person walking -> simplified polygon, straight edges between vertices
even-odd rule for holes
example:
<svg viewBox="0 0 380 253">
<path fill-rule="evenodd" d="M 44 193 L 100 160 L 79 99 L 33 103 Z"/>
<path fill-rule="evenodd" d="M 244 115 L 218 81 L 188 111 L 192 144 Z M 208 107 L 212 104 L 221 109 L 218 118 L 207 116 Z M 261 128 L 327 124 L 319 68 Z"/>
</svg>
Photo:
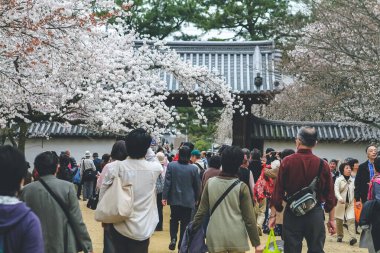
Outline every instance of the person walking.
<svg viewBox="0 0 380 253">
<path fill-rule="evenodd" d="M 215 155 L 211 157 L 208 164 L 208 168 L 203 175 L 201 185 L 201 191 L 203 192 L 206 182 L 211 178 L 217 176 L 221 173 L 220 166 L 221 168 L 221 158 L 219 155 Z"/>
<path fill-rule="evenodd" d="M 380 253 L 380 241 L 376 240 L 380 232 L 380 215 L 379 217 L 380 209 L 380 159 L 378 156 L 374 161 L 375 174 L 370 182 L 368 196 L 368 201 L 364 204 L 362 212 L 360 219 L 360 224 L 363 230 L 362 235 L 360 238 L 360 245 L 368 248 L 369 253 Z"/>
<path fill-rule="evenodd" d="M 162 166 L 163 170 L 159 176 L 156 183 L 157 204 L 157 205 L 159 220 L 159 221 L 155 230 L 156 231 L 163 231 L 163 213 L 162 196 L 163 188 L 164 188 L 166 169 L 166 157 L 164 153 L 163 152 L 159 152 L 155 155 Z"/>
<path fill-rule="evenodd" d="M 251 151 L 245 148 L 241 150 L 244 152 L 244 157 L 242 165 L 239 167 L 238 174 L 239 179 L 246 184 L 249 188 L 250 193 L 253 201 L 254 197 L 253 195 L 255 182 L 254 181 L 252 173 L 248 168 L 249 164 L 250 152 Z"/>
<path fill-rule="evenodd" d="M 91 198 L 94 192 L 94 186 L 96 179 L 96 167 L 92 159 L 91 158 L 91 152 L 86 150 L 85 155 L 85 159 L 82 160 L 81 165 L 81 177 L 83 185 L 83 201 L 86 201 Z"/>
<path fill-rule="evenodd" d="M 271 202 L 271 214 L 269 220 L 269 227 L 274 229 L 276 222 L 276 211 L 281 212 L 283 209 L 283 204 L 285 191 L 288 197 L 298 192 L 305 187 L 309 186 L 316 176 L 319 178 L 316 191 L 316 196 L 317 204 L 304 215 L 298 216 L 291 210 L 290 205 L 292 203 L 287 203 L 284 213 L 283 231 L 284 245 L 284 252 L 299 253 L 302 251 L 302 242 L 305 237 L 308 248 L 308 252 L 323 253 L 326 234 L 324 226 L 324 217 L 322 203 L 324 203 L 324 211 L 330 215 L 327 223 L 328 231 L 332 234 L 336 234 L 335 213 L 336 200 L 334 192 L 333 183 L 329 167 L 327 163 L 312 153 L 312 150 L 317 143 L 317 139 L 318 135 L 316 129 L 311 127 L 301 127 L 297 134 L 296 142 L 297 152 L 294 154 L 285 158 L 281 163 Z"/>
<path fill-rule="evenodd" d="M 0 201 L 0 252 L 8 252 L 27 253 L 31 252 L 36 253 L 44 253 L 44 246 L 40 221 L 34 212 L 16 197 L 23 183 L 23 179 L 27 172 L 27 163 L 24 156 L 21 152 L 9 145 L 0 146 Z"/>
<path fill-rule="evenodd" d="M 116 167 L 111 163 L 109 164 L 110 168 L 106 174 L 100 189 L 99 202 L 103 199 L 104 194 L 113 183 L 117 169 L 118 169 L 122 185 L 133 185 L 133 190 L 134 202 L 132 216 L 128 217 L 125 221 L 118 223 L 112 224 L 110 230 L 115 252 L 120 253 L 126 252 L 141 253 L 148 253 L 150 238 L 154 231 L 159 220 L 157 209 L 155 189 L 157 179 L 162 170 L 162 166 L 158 161 L 154 153 L 150 148 L 152 138 L 145 129 L 138 128 L 130 132 L 125 139 L 125 143 L 128 155 L 127 159 L 116 163 L 120 165 Z"/>
<path fill-rule="evenodd" d="M 164 205 L 170 205 L 171 214 L 170 225 L 170 234 L 171 240 L 169 246 L 169 250 L 174 250 L 176 246 L 179 223 L 180 221 L 180 233 L 178 247 L 179 249 L 180 247 L 186 227 L 190 221 L 192 212 L 197 202 L 200 189 L 200 178 L 198 173 L 198 169 L 196 166 L 189 164 L 191 153 L 191 149 L 186 146 L 182 146 L 179 150 L 179 156 L 178 161 L 169 163 L 166 172 L 162 204 Z"/>
<path fill-rule="evenodd" d="M 357 172 L 355 180 L 355 204 L 357 208 L 361 208 L 367 200 L 368 192 L 368 186 L 370 181 L 373 177 L 375 175 L 374 162 L 377 156 L 377 147 L 374 145 L 369 145 L 366 149 L 367 156 L 368 160 L 361 164 L 359 166 L 358 172 Z"/>
<path fill-rule="evenodd" d="M 338 165 L 339 161 L 335 159 L 331 159 L 329 163 L 329 165 L 331 173 L 333 180 L 334 184 L 336 180 L 339 176 L 339 174 Z"/>
<path fill-rule="evenodd" d="M 257 182 L 261 174 L 263 166 L 261 159 L 262 156 L 260 150 L 259 150 L 255 148 L 251 151 L 251 155 L 248 168 L 252 173 L 254 180 L 254 182 Z"/>
<path fill-rule="evenodd" d="M 292 149 L 285 149 L 279 153 L 279 160 L 276 160 L 271 163 L 271 167 L 269 168 L 265 168 L 265 173 L 264 171 L 265 176 L 272 178 L 275 184 L 278 174 L 281 161 L 286 157 L 295 153 L 296 152 Z M 281 212 L 277 212 L 271 215 L 276 215 L 276 223 L 275 234 L 281 236 L 282 239 L 283 237 L 282 233 L 283 215 L 283 211 Z M 283 206 L 286 204 L 284 201 Z"/>
<path fill-rule="evenodd" d="M 209 179 L 206 183 L 199 207 L 194 219 L 192 227 L 195 232 L 201 228 L 204 218 L 208 215 L 219 198 L 232 185 L 232 189 L 220 203 L 211 215 L 207 228 L 206 237 L 208 249 L 210 253 L 218 252 L 233 253 L 242 253 L 250 250 L 248 239 L 255 248 L 255 253 L 262 252 L 264 246 L 260 246 L 260 242 L 252 200 L 248 185 L 239 181 L 236 176 L 244 158 L 244 153 L 240 148 L 234 146 L 225 148 L 222 154 L 221 160 L 222 166 L 222 171 L 220 175 Z"/>
<path fill-rule="evenodd" d="M 349 245 L 353 245 L 357 243 L 355 227 L 354 202 L 354 180 L 351 176 L 352 167 L 347 163 L 342 163 L 339 167 L 339 171 L 341 175 L 336 179 L 334 187 L 336 197 L 338 201 L 335 214 L 336 219 L 337 231 L 337 242 L 342 242 L 344 234 L 343 229 L 343 224 L 346 224 L 348 233 L 350 237 Z"/>
<path fill-rule="evenodd" d="M 81 213 L 73 184 L 69 182 L 57 179 L 55 175 L 57 171 L 58 161 L 58 156 L 48 151 L 40 154 L 35 158 L 34 165 L 40 177 L 39 181 L 34 182 L 23 188 L 20 195 L 20 199 L 26 203 L 36 214 L 39 218 L 41 222 L 45 248 L 45 253 L 75 253 L 83 250 L 85 253 L 92 252 L 92 243 L 86 227 L 83 221 Z"/>
<path fill-rule="evenodd" d="M 127 158 L 127 154 L 126 145 L 124 140 L 119 140 L 114 143 L 114 144 L 112 148 L 110 158 L 111 156 L 111 162 L 106 156 L 106 159 L 104 159 L 104 162 L 108 161 L 109 162 L 105 163 L 101 173 L 98 178 L 97 183 L 97 189 L 100 190 L 102 184 L 105 176 L 108 171 L 114 164 L 113 162 L 118 161 L 122 161 L 126 159 Z M 111 229 L 113 225 L 111 224 L 102 223 L 102 226 L 104 230 L 103 247 L 103 253 L 114 253 L 116 252 L 113 245 L 111 233 Z"/>
</svg>

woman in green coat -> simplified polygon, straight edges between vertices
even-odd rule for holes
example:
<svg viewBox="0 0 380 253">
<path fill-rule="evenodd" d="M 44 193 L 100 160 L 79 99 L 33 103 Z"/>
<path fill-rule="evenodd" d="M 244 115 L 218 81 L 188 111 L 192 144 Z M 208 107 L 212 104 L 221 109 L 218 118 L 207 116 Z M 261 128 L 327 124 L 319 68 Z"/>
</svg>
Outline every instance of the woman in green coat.
<svg viewBox="0 0 380 253">
<path fill-rule="evenodd" d="M 250 250 L 248 239 L 255 248 L 257 252 L 262 252 L 264 246 L 260 246 L 260 240 L 256 223 L 256 218 L 251 197 L 248 186 L 240 181 L 227 195 L 215 210 L 210 219 L 207 227 L 206 242 L 209 252 L 224 252 L 233 253 L 245 252 Z M 238 170 L 243 161 L 244 155 L 241 149 L 237 147 L 228 147 L 223 151 L 221 160 L 222 166 L 222 171 L 219 176 L 209 179 L 206 184 L 204 189 L 198 210 L 194 218 L 193 228 L 196 230 L 200 228 L 204 218 L 210 211 L 219 198 L 237 179 Z"/>
</svg>

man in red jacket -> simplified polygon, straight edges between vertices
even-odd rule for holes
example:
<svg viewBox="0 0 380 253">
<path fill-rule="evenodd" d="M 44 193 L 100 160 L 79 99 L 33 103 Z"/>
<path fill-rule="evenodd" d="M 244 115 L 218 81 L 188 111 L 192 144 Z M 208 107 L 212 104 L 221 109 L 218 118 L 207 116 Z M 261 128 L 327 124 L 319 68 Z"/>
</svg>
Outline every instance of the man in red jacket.
<svg viewBox="0 0 380 253">
<path fill-rule="evenodd" d="M 321 173 L 319 174 L 320 161 L 320 158 L 311 153 L 317 142 L 317 132 L 314 128 L 308 127 L 302 127 L 297 134 L 296 142 L 297 152 L 285 158 L 282 162 L 280 166 L 279 172 L 271 202 L 271 213 L 269 221 L 269 226 L 273 228 L 276 223 L 276 211 L 281 212 L 283 208 L 282 204 L 285 195 L 290 196 L 305 187 L 309 186 L 314 178 L 319 175 L 319 182 L 316 187 L 317 199 L 318 203 L 312 210 L 301 216 L 296 216 L 289 208 L 290 203 L 287 203 L 284 214 L 283 230 L 284 238 L 284 252 L 301 253 L 303 237 L 305 238 L 308 246 L 309 252 L 319 253 L 323 253 L 324 244 L 326 236 L 324 225 L 324 217 L 323 208 L 326 213 L 329 213 L 329 219 L 327 225 L 330 234 L 336 234 L 336 227 L 334 213 L 336 202 L 331 174 L 327 163 L 323 161 Z M 324 207 L 321 206 L 324 202 Z"/>
</svg>

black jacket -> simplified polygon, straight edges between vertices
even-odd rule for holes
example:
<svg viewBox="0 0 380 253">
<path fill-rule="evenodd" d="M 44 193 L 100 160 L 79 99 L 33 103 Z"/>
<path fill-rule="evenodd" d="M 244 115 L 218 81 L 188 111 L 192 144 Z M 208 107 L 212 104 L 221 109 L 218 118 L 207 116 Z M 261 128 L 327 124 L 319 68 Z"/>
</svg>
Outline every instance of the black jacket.
<svg viewBox="0 0 380 253">
<path fill-rule="evenodd" d="M 240 167 L 238 172 L 239 180 L 243 182 L 248 186 L 251 196 L 252 198 L 253 196 L 252 189 L 251 189 L 249 181 L 250 179 L 250 175 L 251 171 L 247 168 Z"/>
<path fill-rule="evenodd" d="M 257 182 L 259 177 L 260 177 L 262 170 L 262 164 L 260 160 L 250 160 L 248 168 L 252 173 L 254 180 L 254 182 Z"/>
<path fill-rule="evenodd" d="M 360 217 L 359 225 L 361 226 L 366 225 L 372 225 L 371 233 L 375 250 L 377 252 L 380 248 L 380 240 L 377 239 L 379 234 L 380 234 L 380 200 L 371 200 L 367 202 L 364 204 Z"/>
<path fill-rule="evenodd" d="M 368 159 L 367 161 L 359 165 L 359 167 L 355 180 L 355 191 L 354 189 L 355 200 L 357 201 L 361 200 L 363 204 L 367 201 L 368 189 L 369 188 L 370 176 L 368 165 Z"/>
</svg>

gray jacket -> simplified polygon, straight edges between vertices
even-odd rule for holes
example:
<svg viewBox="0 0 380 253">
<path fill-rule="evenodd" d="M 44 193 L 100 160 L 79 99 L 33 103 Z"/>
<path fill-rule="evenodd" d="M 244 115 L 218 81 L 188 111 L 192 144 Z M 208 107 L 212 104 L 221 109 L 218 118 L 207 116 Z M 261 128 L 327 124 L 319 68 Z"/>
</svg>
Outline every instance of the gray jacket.
<svg viewBox="0 0 380 253">
<path fill-rule="evenodd" d="M 52 190 L 67 206 L 73 222 L 73 228 L 69 225 L 65 214 L 59 205 L 55 200 L 43 186 L 40 182 L 37 181 L 27 185 L 22 191 L 19 198 L 26 203 L 38 217 L 40 219 L 43 235 L 45 247 L 45 253 L 74 253 L 78 252 L 76 248 L 76 243 L 73 230 L 75 230 L 75 234 L 85 247 L 84 252 L 92 252 L 92 245 L 90 237 L 83 221 L 76 194 L 73 184 L 62 180 L 57 179 L 54 175 L 49 175 L 41 177 Z"/>
<path fill-rule="evenodd" d="M 200 178 L 198 173 L 198 169 L 196 166 L 189 164 L 181 164 L 176 161 L 168 164 L 165 179 L 163 194 L 163 199 L 167 199 L 169 205 L 176 205 L 191 208 L 195 207 L 195 202 L 198 201 L 198 197 L 200 189 Z"/>
</svg>

